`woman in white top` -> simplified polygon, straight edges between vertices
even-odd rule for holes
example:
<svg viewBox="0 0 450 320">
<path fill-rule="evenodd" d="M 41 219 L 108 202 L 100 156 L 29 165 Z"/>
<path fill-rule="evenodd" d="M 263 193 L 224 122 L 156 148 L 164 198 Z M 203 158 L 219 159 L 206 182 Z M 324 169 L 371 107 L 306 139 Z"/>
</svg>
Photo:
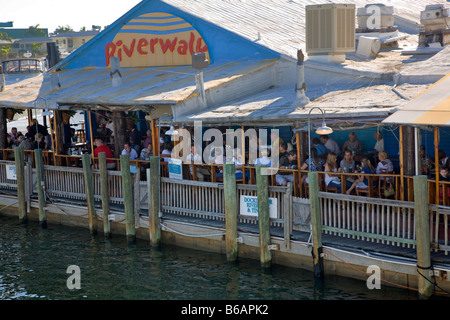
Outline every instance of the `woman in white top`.
<svg viewBox="0 0 450 320">
<path fill-rule="evenodd" d="M 329 187 L 337 187 L 338 191 L 338 193 L 342 193 L 342 184 L 341 180 L 338 176 L 334 174 L 330 174 L 326 173 L 325 176 L 325 184 Z M 325 167 L 325 172 L 337 172 L 338 170 L 336 162 L 337 162 L 337 155 L 334 153 L 330 152 L 327 156 L 327 160 L 324 167 Z M 346 183 L 347 189 L 351 187 L 351 182 L 347 180 Z"/>
<path fill-rule="evenodd" d="M 173 148 L 171 143 L 169 142 L 165 142 L 163 146 L 164 146 L 162 151 L 161 154 L 162 155 L 171 156 L 172 154 L 172 148 Z M 164 157 L 164 161 L 167 162 L 169 162 L 169 158 L 171 157 Z"/>
<path fill-rule="evenodd" d="M 224 160 L 223 149 L 219 147 L 214 149 L 214 164 L 221 165 L 222 165 L 224 164 Z M 216 173 L 216 178 L 222 178 L 223 176 L 223 169 L 219 169 Z"/>
<path fill-rule="evenodd" d="M 337 158 L 336 154 L 332 152 L 330 152 L 327 156 L 327 160 L 324 167 L 325 168 L 325 172 L 337 172 L 337 163 L 336 165 Z M 341 189 L 341 181 L 339 177 L 338 176 L 326 173 L 325 176 L 325 184 L 328 186 L 332 187 L 336 186 L 340 191 Z"/>
<path fill-rule="evenodd" d="M 382 135 L 380 131 L 375 131 L 374 136 L 375 140 L 376 138 L 376 144 L 375 142 L 374 149 L 378 152 L 380 152 L 384 150 L 384 141 Z"/>
<path fill-rule="evenodd" d="M 261 156 L 261 157 L 256 159 L 255 164 L 256 165 L 267 165 L 267 167 L 270 167 L 271 165 L 271 160 L 268 156 L 268 152 L 267 148 L 263 148 L 260 150 Z"/>
</svg>

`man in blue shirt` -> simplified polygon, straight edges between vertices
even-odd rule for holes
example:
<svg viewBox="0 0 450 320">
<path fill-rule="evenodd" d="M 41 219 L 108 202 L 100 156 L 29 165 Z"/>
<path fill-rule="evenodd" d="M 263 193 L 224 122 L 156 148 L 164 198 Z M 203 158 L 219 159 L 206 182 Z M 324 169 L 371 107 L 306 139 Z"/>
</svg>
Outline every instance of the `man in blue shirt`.
<svg viewBox="0 0 450 320">
<path fill-rule="evenodd" d="M 125 143 L 124 145 L 124 149 L 122 151 L 121 155 L 129 155 L 130 160 L 133 160 L 138 158 L 138 155 L 135 149 L 131 147 L 129 143 Z"/>
<path fill-rule="evenodd" d="M 319 157 L 322 158 L 326 158 L 326 156 L 328 153 L 328 151 L 324 145 L 322 145 L 319 139 L 320 138 L 313 138 L 312 141 L 314 147 L 317 151 Z"/>
</svg>

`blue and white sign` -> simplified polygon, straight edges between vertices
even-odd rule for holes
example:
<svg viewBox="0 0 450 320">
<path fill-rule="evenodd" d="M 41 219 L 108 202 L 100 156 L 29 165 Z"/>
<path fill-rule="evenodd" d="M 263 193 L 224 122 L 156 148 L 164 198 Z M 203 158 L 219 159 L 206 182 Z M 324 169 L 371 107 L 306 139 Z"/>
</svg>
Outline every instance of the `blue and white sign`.
<svg viewBox="0 0 450 320">
<path fill-rule="evenodd" d="M 182 180 L 183 179 L 182 166 L 182 159 L 170 158 L 168 159 L 169 173 L 169 178 L 178 179 Z"/>
<path fill-rule="evenodd" d="M 17 180 L 16 173 L 16 169 L 15 165 L 6 165 L 6 175 L 7 179 L 12 180 Z"/>
<path fill-rule="evenodd" d="M 255 196 L 240 195 L 240 215 L 242 215 L 258 217 L 258 198 Z M 277 218 L 277 198 L 269 198 L 269 216 L 272 220 Z"/>
</svg>

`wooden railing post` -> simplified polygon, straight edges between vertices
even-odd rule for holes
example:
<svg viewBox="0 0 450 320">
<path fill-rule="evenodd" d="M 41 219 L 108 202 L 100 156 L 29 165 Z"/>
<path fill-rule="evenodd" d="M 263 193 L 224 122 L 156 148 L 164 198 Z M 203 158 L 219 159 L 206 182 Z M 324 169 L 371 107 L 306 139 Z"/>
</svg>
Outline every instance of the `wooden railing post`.
<svg viewBox="0 0 450 320">
<path fill-rule="evenodd" d="M 26 195 L 25 188 L 25 175 L 24 152 L 24 147 L 15 147 L 14 150 L 15 163 L 16 173 L 18 203 L 19 215 L 19 219 L 22 224 L 25 224 L 27 221 L 27 213 L 26 202 L 25 193 Z"/>
<path fill-rule="evenodd" d="M 139 228 L 140 226 L 140 175 L 140 167 L 139 162 L 137 166 L 136 165 L 134 184 L 133 190 L 134 192 L 134 206 L 133 204 L 134 212 L 135 228 Z"/>
<path fill-rule="evenodd" d="M 32 184 L 33 178 L 32 165 L 32 161 L 30 158 L 28 161 L 27 159 L 25 166 L 26 166 L 25 173 L 26 196 L 27 206 L 27 212 L 29 213 L 31 209 L 31 196 L 33 192 L 33 182 Z"/>
<path fill-rule="evenodd" d="M 429 272 L 432 268 L 431 263 L 431 247 L 429 221 L 428 193 L 427 180 L 426 176 L 414 176 L 414 209 L 415 221 L 417 250 L 418 284 L 419 298 L 424 299 L 429 299 L 432 294 L 432 290 L 433 286 Z"/>
<path fill-rule="evenodd" d="M 110 199 L 108 183 L 108 173 L 106 159 L 106 152 L 102 152 L 98 154 L 98 161 L 100 177 L 100 184 L 102 204 L 102 214 L 104 234 L 105 238 L 110 238 L 111 234 L 110 229 L 109 212 L 110 214 Z"/>
<path fill-rule="evenodd" d="M 322 223 L 319 199 L 318 195 L 319 191 L 318 175 L 317 172 L 309 172 L 308 175 L 309 188 L 310 206 L 311 215 L 312 233 L 312 237 L 313 247 L 312 251 L 314 270 L 314 278 L 320 279 L 324 277 L 324 272 L 322 252 Z"/>
<path fill-rule="evenodd" d="M 149 229 L 150 243 L 154 248 L 160 245 L 161 238 L 160 213 L 160 156 L 150 156 L 150 168 L 146 170 L 147 174 L 147 180 L 149 208 Z"/>
<path fill-rule="evenodd" d="M 226 231 L 226 253 L 228 261 L 236 261 L 238 257 L 237 232 L 237 201 L 236 178 L 235 171 L 236 173 L 235 164 L 233 163 L 225 163 L 223 166 L 223 174 L 225 209 Z"/>
<path fill-rule="evenodd" d="M 120 164 L 122 180 L 123 188 L 124 205 L 126 222 L 126 234 L 128 243 L 133 243 L 136 241 L 135 230 L 134 205 L 133 191 L 133 187 L 130 170 L 130 161 L 128 155 L 120 155 Z"/>
<path fill-rule="evenodd" d="M 39 210 L 39 217 L 40 227 L 44 229 L 48 228 L 47 227 L 47 219 L 45 209 L 44 207 L 45 205 L 44 184 L 43 177 L 42 152 L 42 149 L 36 149 L 34 150 L 36 169 L 36 176 L 38 196 Z"/>
<path fill-rule="evenodd" d="M 91 163 L 91 159 L 89 154 L 83 154 L 82 159 L 84 178 L 85 189 L 87 202 L 89 221 L 89 227 L 91 235 L 93 236 L 97 234 L 96 221 L 96 215 L 94 199 L 93 186 L 92 178 Z"/>
<path fill-rule="evenodd" d="M 260 260 L 262 267 L 270 267 L 272 258 L 271 253 L 269 248 L 270 240 L 270 221 L 269 210 L 268 187 L 268 178 L 266 174 L 262 174 L 262 166 L 257 165 L 256 168 L 257 197 L 258 199 L 258 212 L 259 230 L 260 236 L 259 240 L 260 250 Z"/>
<path fill-rule="evenodd" d="M 284 223 L 284 245 L 285 249 L 290 250 L 291 246 L 291 241 L 290 243 L 292 232 L 293 227 L 292 224 L 293 223 L 292 212 L 293 208 L 292 207 L 293 202 L 292 195 L 292 183 L 288 181 L 286 192 L 283 197 L 284 197 L 284 204 L 283 209 L 284 217 L 283 215 Z"/>
</svg>

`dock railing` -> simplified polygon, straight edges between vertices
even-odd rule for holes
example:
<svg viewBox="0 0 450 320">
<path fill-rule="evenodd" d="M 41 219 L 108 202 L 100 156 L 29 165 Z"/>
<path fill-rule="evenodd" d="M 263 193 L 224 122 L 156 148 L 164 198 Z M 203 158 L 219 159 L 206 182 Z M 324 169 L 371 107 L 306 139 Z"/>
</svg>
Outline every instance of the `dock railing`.
<svg viewBox="0 0 450 320">
<path fill-rule="evenodd" d="M 414 201 L 413 176 L 404 176 L 394 173 L 386 173 L 384 174 L 366 174 L 369 181 L 369 188 L 366 190 L 359 190 L 355 189 L 352 194 L 378 198 L 387 198 L 384 194 L 385 180 L 391 180 L 394 192 L 389 198 L 404 201 Z M 82 168 L 81 155 L 55 155 L 51 150 L 42 150 L 43 160 L 43 165 L 50 165 L 74 168 Z M 438 188 L 435 180 L 429 178 L 429 202 L 446 206 L 450 206 L 450 182 L 439 181 Z M 194 170 L 185 170 L 184 179 L 199 181 L 197 173 L 200 168 L 208 170 L 210 173 L 208 180 L 212 182 L 222 182 L 222 178 L 218 175 L 223 166 L 216 164 L 183 164 L 184 169 L 191 168 Z M 309 171 L 298 169 L 280 169 L 277 171 L 288 173 L 294 176 L 293 191 L 294 197 L 308 198 L 308 184 L 304 181 Z M 243 172 L 243 176 L 236 182 L 244 184 L 255 184 L 255 167 L 252 165 L 235 166 Z M 141 173 L 140 179 L 145 180 L 145 169 L 149 167 L 149 160 L 130 160 L 130 164 Z M 357 177 L 359 173 L 336 173 L 342 182 L 342 194 L 346 194 L 346 181 L 354 181 Z M 2 157 L 6 161 L 14 161 L 14 156 L 13 149 L 0 149 Z M 325 172 L 321 171 L 319 173 L 320 191 L 337 192 L 332 188 L 327 188 L 324 183 L 324 178 Z M 168 162 L 161 161 L 161 177 L 169 177 L 168 166 Z M 32 168 L 35 167 L 33 150 L 25 150 L 25 159 L 30 160 Z M 120 160 L 117 158 L 107 158 L 106 161 L 113 161 L 115 164 L 115 169 L 110 171 L 120 171 Z M 276 186 L 276 175 L 269 176 L 269 185 Z M 98 169 L 98 158 L 92 158 L 92 169 Z"/>
<path fill-rule="evenodd" d="M 322 229 L 326 233 L 349 238 L 399 246 L 405 246 L 410 247 L 415 245 L 414 212 L 414 202 L 383 199 L 379 199 L 367 197 L 361 197 L 349 195 L 337 195 L 333 193 L 320 192 L 319 197 L 322 214 Z"/>
<path fill-rule="evenodd" d="M 203 218 L 217 220 L 225 220 L 225 215 L 224 192 L 223 183 L 173 179 L 161 177 L 161 208 L 163 212 L 198 218 Z M 290 188 L 286 186 L 269 186 L 269 198 L 274 199 L 274 204 L 276 207 L 277 216 L 270 220 L 273 226 L 283 226 L 285 213 L 289 206 L 284 203 L 290 199 L 285 196 Z M 240 209 L 240 202 L 245 196 L 256 197 L 257 193 L 256 185 L 246 184 L 237 184 L 237 205 Z M 245 223 L 257 223 L 257 217 L 252 215 L 248 215 L 243 212 L 239 213 L 239 221 Z"/>
<path fill-rule="evenodd" d="M 373 197 L 347 195 L 321 191 L 319 195 L 323 217 L 323 228 L 324 232 L 338 236 L 365 241 L 373 241 L 388 245 L 415 247 L 414 222 L 414 203 L 409 200 L 381 199 Z M 199 181 L 161 177 L 161 212 L 218 220 L 225 220 L 223 182 Z M 309 202 L 307 198 L 295 196 L 293 185 L 284 186 L 270 185 L 271 177 L 269 177 L 269 198 L 276 199 L 276 216 L 271 218 L 271 226 L 284 228 L 286 242 L 294 230 L 308 232 L 309 216 Z M 86 201 L 86 195 L 82 168 L 71 168 L 46 165 L 43 168 L 46 195 L 50 200 L 69 202 L 75 200 Z M 450 207 L 442 204 L 429 204 L 432 250 L 443 251 L 448 255 L 449 247 L 449 223 Z M 138 169 L 132 176 L 134 188 L 135 210 L 145 217 L 149 204 L 146 181 L 141 181 L 141 173 Z M 108 174 L 108 184 L 111 204 L 123 205 L 124 201 L 120 171 L 110 170 Z M 15 162 L 2 160 L 0 164 L 0 184 L 3 194 L 13 194 L 17 189 L 17 183 L 7 175 L 7 169 L 15 165 Z M 25 172 L 27 199 L 36 198 L 36 170 L 28 163 Z M 237 183 L 237 195 L 238 213 L 242 196 L 257 196 L 256 185 Z M 94 198 L 100 202 L 101 196 L 98 170 L 92 169 Z M 240 213 L 239 221 L 243 223 L 257 223 L 257 217 Z"/>
</svg>

